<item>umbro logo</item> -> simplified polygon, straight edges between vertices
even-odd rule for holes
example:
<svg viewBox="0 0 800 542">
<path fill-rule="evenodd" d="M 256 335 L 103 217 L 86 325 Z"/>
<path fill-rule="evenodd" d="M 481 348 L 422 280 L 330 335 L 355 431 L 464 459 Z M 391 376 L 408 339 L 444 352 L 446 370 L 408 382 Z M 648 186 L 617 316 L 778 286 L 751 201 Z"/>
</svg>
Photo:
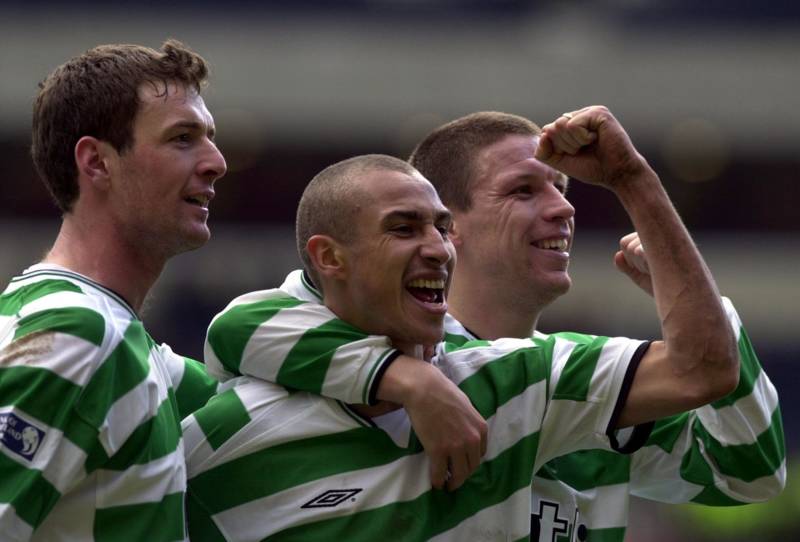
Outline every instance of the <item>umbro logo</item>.
<svg viewBox="0 0 800 542">
<path fill-rule="evenodd" d="M 347 489 L 329 490 L 318 496 L 301 506 L 301 508 L 320 508 L 335 507 L 350 499 L 363 490 L 360 488 L 358 489 Z"/>
</svg>

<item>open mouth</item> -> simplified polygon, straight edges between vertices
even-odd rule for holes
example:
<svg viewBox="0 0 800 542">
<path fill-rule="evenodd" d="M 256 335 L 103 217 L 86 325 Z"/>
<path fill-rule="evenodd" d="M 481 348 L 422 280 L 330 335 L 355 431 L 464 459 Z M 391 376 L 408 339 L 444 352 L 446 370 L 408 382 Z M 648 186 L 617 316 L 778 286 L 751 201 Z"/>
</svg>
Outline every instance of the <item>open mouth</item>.
<svg viewBox="0 0 800 542">
<path fill-rule="evenodd" d="M 444 301 L 444 291 L 445 281 L 441 279 L 430 280 L 426 279 L 416 279 L 409 282 L 406 287 L 410 294 L 421 302 L 429 304 L 442 304 Z"/>
<path fill-rule="evenodd" d="M 568 243 L 567 239 L 563 238 L 557 239 L 547 239 L 539 241 L 534 242 L 533 245 L 540 249 L 557 251 L 558 252 L 566 252 L 568 248 Z"/>
<path fill-rule="evenodd" d="M 192 196 L 184 197 L 184 201 L 193 205 L 196 205 L 204 208 L 208 208 L 208 203 L 210 199 L 208 196 L 202 195 L 196 195 Z"/>
</svg>

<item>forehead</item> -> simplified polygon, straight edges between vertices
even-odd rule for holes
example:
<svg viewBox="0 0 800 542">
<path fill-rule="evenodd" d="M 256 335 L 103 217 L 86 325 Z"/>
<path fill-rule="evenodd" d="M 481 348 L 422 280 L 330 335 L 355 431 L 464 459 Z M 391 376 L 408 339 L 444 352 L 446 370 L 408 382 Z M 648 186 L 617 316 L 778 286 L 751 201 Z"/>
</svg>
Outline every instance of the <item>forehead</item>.
<svg viewBox="0 0 800 542">
<path fill-rule="evenodd" d="M 136 124 L 147 127 L 156 127 L 178 123 L 198 123 L 208 126 L 213 126 L 213 119 L 202 98 L 195 89 L 176 82 L 154 82 L 156 83 L 146 82 L 139 87 L 139 106 L 136 117 Z"/>
<path fill-rule="evenodd" d="M 520 178 L 525 178 L 545 180 L 566 180 L 565 176 L 553 168 L 543 163 L 535 158 L 535 153 L 539 143 L 539 136 L 515 135 L 509 135 L 479 151 L 476 161 L 477 174 L 476 179 L 476 187 L 495 184 L 499 182 L 505 182 Z"/>
<path fill-rule="evenodd" d="M 428 180 L 418 174 L 411 175 L 397 171 L 377 170 L 369 172 L 363 176 L 361 185 L 368 195 L 365 199 L 365 209 L 371 220 L 380 220 L 397 211 L 410 212 L 435 220 L 443 213 L 449 213 L 441 201 L 435 189 Z"/>
</svg>

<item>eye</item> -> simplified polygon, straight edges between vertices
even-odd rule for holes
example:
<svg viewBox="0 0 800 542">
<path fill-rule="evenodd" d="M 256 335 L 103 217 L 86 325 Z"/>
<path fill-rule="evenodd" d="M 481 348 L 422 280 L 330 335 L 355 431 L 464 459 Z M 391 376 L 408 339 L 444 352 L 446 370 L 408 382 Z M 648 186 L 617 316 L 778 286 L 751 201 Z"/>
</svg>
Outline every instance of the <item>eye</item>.
<svg viewBox="0 0 800 542">
<path fill-rule="evenodd" d="M 399 224 L 391 227 L 389 231 L 396 235 L 403 236 L 407 236 L 413 234 L 413 229 L 411 225 L 405 224 Z"/>
<path fill-rule="evenodd" d="M 176 142 L 181 143 L 187 144 L 191 142 L 191 134 L 187 132 L 179 134 L 172 138 L 172 140 Z"/>
<path fill-rule="evenodd" d="M 510 193 L 512 195 L 516 195 L 529 196 L 533 194 L 532 188 L 528 185 L 521 185 L 514 188 Z"/>
<path fill-rule="evenodd" d="M 450 229 L 449 226 L 437 225 L 439 226 L 436 226 L 437 231 L 441 234 L 442 238 L 446 239 L 448 238 Z"/>
</svg>

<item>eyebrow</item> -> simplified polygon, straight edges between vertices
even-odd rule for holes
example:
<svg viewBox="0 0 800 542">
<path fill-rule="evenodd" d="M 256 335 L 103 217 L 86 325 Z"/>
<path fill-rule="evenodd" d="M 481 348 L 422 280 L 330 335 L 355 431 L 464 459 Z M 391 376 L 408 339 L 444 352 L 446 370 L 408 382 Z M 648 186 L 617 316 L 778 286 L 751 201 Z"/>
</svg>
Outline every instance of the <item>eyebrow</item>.
<svg viewBox="0 0 800 542">
<path fill-rule="evenodd" d="M 398 219 L 416 221 L 424 221 L 425 219 L 422 213 L 414 210 L 397 210 L 389 212 L 383 219 L 383 222 L 387 222 Z M 452 214 L 446 210 L 440 210 L 435 213 L 434 223 L 437 223 L 445 221 L 452 221 Z"/>
<path fill-rule="evenodd" d="M 200 122 L 194 121 L 179 121 L 167 127 L 167 131 L 172 130 L 180 128 L 184 128 L 197 131 L 203 131 L 204 127 Z M 211 125 L 206 130 L 208 135 L 210 139 L 214 139 L 216 133 L 215 126 Z"/>
</svg>

